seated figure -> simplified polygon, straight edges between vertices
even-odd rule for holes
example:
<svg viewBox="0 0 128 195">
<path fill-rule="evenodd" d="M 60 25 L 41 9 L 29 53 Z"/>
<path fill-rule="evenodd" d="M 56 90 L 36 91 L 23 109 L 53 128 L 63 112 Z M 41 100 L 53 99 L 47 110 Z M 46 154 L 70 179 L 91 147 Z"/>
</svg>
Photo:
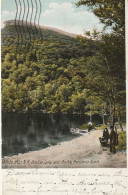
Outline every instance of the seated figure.
<svg viewBox="0 0 128 195">
<path fill-rule="evenodd" d="M 108 145 L 109 133 L 107 128 L 105 128 L 103 132 L 103 136 L 99 138 L 101 145 L 102 146 L 107 146 Z"/>
</svg>

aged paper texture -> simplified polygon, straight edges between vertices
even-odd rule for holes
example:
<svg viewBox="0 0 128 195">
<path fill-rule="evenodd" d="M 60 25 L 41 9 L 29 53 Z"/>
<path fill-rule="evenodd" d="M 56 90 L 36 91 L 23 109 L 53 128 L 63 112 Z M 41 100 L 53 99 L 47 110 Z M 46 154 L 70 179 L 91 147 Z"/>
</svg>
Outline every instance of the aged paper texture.
<svg viewBox="0 0 128 195">
<path fill-rule="evenodd" d="M 80 194 L 89 195 L 127 195 L 128 191 L 127 142 L 128 138 L 127 131 L 127 118 L 128 118 L 126 102 L 128 102 L 128 96 L 125 95 L 128 90 L 127 80 L 128 66 L 128 1 L 123 2 L 111 1 L 95 1 L 91 0 L 87 1 L 72 0 L 10 0 L 2 0 L 1 5 L 1 72 L 2 88 L 1 92 L 2 98 L 1 103 L 2 119 L 1 138 L 2 142 L 1 147 L 1 194 L 4 195 L 32 195 L 76 195 Z"/>
</svg>

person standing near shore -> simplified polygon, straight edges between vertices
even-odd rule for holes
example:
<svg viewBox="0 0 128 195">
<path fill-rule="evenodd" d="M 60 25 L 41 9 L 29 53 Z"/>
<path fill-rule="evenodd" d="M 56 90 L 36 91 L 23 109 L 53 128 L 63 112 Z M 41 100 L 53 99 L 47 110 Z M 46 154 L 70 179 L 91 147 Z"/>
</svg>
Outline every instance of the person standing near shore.
<svg viewBox="0 0 128 195">
<path fill-rule="evenodd" d="M 116 132 L 114 130 L 114 126 L 110 126 L 110 131 L 111 129 L 110 136 L 110 152 L 115 153 L 116 153 L 116 147 L 115 149 L 116 143 Z"/>
<path fill-rule="evenodd" d="M 88 132 L 90 132 L 92 128 L 92 122 L 89 122 L 88 125 Z"/>
<path fill-rule="evenodd" d="M 107 143 L 109 138 L 109 133 L 107 128 L 105 128 L 103 132 L 103 137 L 106 141 Z"/>
</svg>

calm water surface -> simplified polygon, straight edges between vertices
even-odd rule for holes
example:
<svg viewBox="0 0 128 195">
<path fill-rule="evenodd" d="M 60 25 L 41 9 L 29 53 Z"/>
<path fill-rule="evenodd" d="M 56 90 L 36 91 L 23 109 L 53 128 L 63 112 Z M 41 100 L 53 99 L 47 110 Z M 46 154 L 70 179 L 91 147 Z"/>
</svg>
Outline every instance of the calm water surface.
<svg viewBox="0 0 128 195">
<path fill-rule="evenodd" d="M 42 149 L 66 140 L 70 140 L 75 138 L 74 136 L 70 134 L 70 127 L 77 128 L 84 123 L 89 122 L 89 117 L 85 115 L 71 114 L 50 114 L 34 113 L 30 114 L 26 113 L 2 113 L 2 156 L 10 156 L 15 155 L 21 153 L 25 153 L 29 151 L 33 151 Z M 101 118 L 97 117 L 96 116 L 93 120 L 98 123 L 101 122 Z"/>
</svg>

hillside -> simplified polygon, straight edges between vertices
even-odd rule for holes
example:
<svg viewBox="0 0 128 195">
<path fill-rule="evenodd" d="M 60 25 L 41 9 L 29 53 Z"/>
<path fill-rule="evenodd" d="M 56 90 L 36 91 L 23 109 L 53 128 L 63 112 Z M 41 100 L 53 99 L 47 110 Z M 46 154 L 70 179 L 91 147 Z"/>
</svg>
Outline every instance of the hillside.
<svg viewBox="0 0 128 195">
<path fill-rule="evenodd" d="M 2 109 L 6 111 L 11 111 L 13 110 L 21 112 L 26 111 L 37 111 L 44 110 L 47 112 L 66 112 L 70 113 L 74 112 L 83 113 L 85 112 L 85 107 L 86 103 L 84 90 L 86 85 L 86 61 L 89 56 L 93 56 L 96 52 L 97 49 L 97 45 L 96 41 L 86 39 L 86 44 L 84 45 L 79 42 L 79 37 L 75 38 L 63 34 L 52 30 L 47 29 L 43 29 L 40 31 L 30 26 L 29 27 L 23 26 L 7 25 L 2 31 Z"/>
<path fill-rule="evenodd" d="M 77 34 L 70 33 L 56 28 L 47 26 L 41 26 L 39 27 L 43 30 L 50 30 L 54 31 L 58 33 L 62 33 L 61 34 L 76 38 L 77 36 Z M 15 25 L 15 20 L 8 20 L 10 21 L 5 21 L 4 23 L 4 27 L 11 25 Z M 24 21 L 19 21 L 21 20 L 18 21 L 17 19 L 17 23 L 21 24 L 20 25 L 24 24 L 22 25 L 26 25 L 26 22 Z M 28 21 L 27 24 L 33 26 L 35 25 L 32 23 L 30 24 Z M 38 28 L 38 25 L 35 26 Z"/>
</svg>

